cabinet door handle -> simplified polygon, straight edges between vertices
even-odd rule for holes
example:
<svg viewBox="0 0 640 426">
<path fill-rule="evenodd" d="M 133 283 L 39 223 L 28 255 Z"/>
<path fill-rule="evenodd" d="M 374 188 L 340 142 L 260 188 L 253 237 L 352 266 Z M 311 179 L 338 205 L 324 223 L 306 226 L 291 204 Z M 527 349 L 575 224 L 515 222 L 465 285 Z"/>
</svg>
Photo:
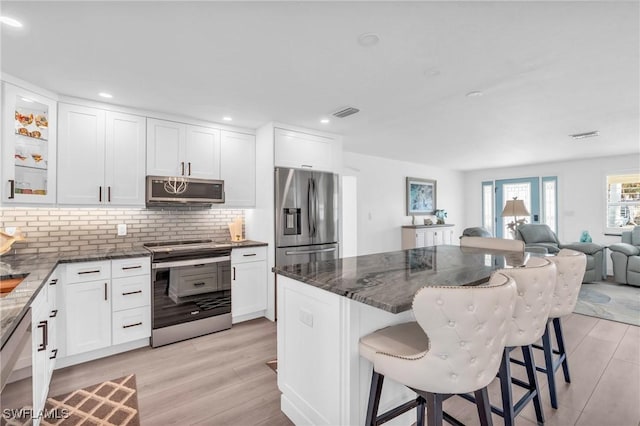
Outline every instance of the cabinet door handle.
<svg viewBox="0 0 640 426">
<path fill-rule="evenodd" d="M 10 184 L 10 193 L 8 197 L 8 199 L 14 199 L 15 197 L 15 180 L 13 179 L 9 179 L 8 181 Z"/>
<path fill-rule="evenodd" d="M 99 186 L 99 202 L 102 202 L 102 186 Z"/>
<path fill-rule="evenodd" d="M 191 162 L 188 162 L 188 175 L 191 176 Z"/>
<path fill-rule="evenodd" d="M 106 282 L 104 284 L 104 300 L 107 301 L 108 299 L 108 290 L 107 286 L 108 286 Z"/>
<path fill-rule="evenodd" d="M 46 348 L 48 343 L 48 323 L 45 319 L 44 321 L 40 321 L 37 326 L 37 328 L 42 329 L 42 343 L 38 345 L 37 352 L 43 351 L 47 349 Z"/>
<path fill-rule="evenodd" d="M 184 176 L 185 174 L 185 163 L 183 162 L 181 162 L 181 175 Z"/>
<path fill-rule="evenodd" d="M 249 257 L 258 255 L 256 253 L 252 253 L 250 254 L 243 254 L 244 257 Z"/>
<path fill-rule="evenodd" d="M 77 272 L 78 275 L 91 274 L 95 273 L 99 273 L 102 271 L 100 270 L 92 270 L 90 271 L 83 271 Z"/>
<path fill-rule="evenodd" d="M 232 278 L 234 282 L 236 279 L 236 268 L 235 266 L 231 269 L 233 269 L 233 278 Z"/>
<path fill-rule="evenodd" d="M 57 284 L 58 280 L 59 279 L 54 279 L 50 281 L 49 284 L 49 285 L 53 286 Z"/>
<path fill-rule="evenodd" d="M 124 296 L 136 294 L 142 293 L 142 290 L 136 290 L 138 291 L 124 292 L 121 294 Z"/>
<path fill-rule="evenodd" d="M 53 310 L 52 310 L 50 315 L 49 316 L 50 318 L 54 318 L 57 317 L 58 311 L 59 310 L 55 309 Z"/>
<path fill-rule="evenodd" d="M 197 287 L 204 286 L 205 284 L 205 282 L 197 282 L 193 284 L 196 288 Z"/>
<path fill-rule="evenodd" d="M 122 326 L 123 329 L 129 328 L 142 325 L 142 322 L 137 322 L 137 323 L 125 325 Z"/>
<path fill-rule="evenodd" d="M 108 202 L 111 202 L 111 188 L 109 185 L 107 188 L 107 192 Z"/>
<path fill-rule="evenodd" d="M 138 269 L 142 268 L 142 265 L 138 265 L 134 266 L 130 266 L 122 267 L 122 270 L 127 270 Z"/>
<path fill-rule="evenodd" d="M 53 349 L 52 351 L 52 355 L 48 358 L 51 359 L 56 359 L 58 351 L 58 349 Z"/>
<path fill-rule="evenodd" d="M 301 167 L 304 168 L 311 168 L 314 166 L 310 165 L 302 164 Z"/>
</svg>

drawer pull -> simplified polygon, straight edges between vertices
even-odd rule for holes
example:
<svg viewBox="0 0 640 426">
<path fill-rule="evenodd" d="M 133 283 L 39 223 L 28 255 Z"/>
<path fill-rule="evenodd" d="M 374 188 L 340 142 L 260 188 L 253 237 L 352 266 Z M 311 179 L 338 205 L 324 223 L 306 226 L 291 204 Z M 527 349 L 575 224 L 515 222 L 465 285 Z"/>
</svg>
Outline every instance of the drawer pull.
<svg viewBox="0 0 640 426">
<path fill-rule="evenodd" d="M 37 328 L 41 328 L 42 330 L 42 343 L 38 345 L 37 352 L 43 351 L 47 349 L 46 348 L 48 343 L 48 323 L 45 319 L 45 321 L 40 321 L 37 326 Z"/>
<path fill-rule="evenodd" d="M 124 296 L 136 294 L 142 293 L 142 290 L 136 290 L 138 291 L 124 292 L 121 294 Z"/>
<path fill-rule="evenodd" d="M 57 284 L 58 280 L 59 279 L 52 279 L 49 283 L 49 285 L 53 285 L 52 286 Z"/>
<path fill-rule="evenodd" d="M 107 301 L 108 299 L 108 285 L 105 281 L 104 286 L 104 300 Z"/>
<path fill-rule="evenodd" d="M 205 282 L 197 282 L 193 284 L 193 285 L 197 287 L 202 286 L 206 285 L 205 284 Z"/>
<path fill-rule="evenodd" d="M 52 351 L 52 355 L 48 358 L 51 359 L 55 359 L 57 358 L 58 350 L 59 349 L 55 349 L 53 350 Z"/>
<path fill-rule="evenodd" d="M 314 166 L 310 165 L 302 164 L 301 167 L 304 168 L 311 168 Z"/>
<path fill-rule="evenodd" d="M 130 266 L 122 267 L 122 270 L 127 270 L 138 269 L 142 268 L 142 265 L 138 265 L 134 266 Z"/>
<path fill-rule="evenodd" d="M 93 270 L 89 271 L 82 271 L 76 273 L 79 275 L 90 274 L 99 273 L 102 271 L 100 270 Z"/>
<path fill-rule="evenodd" d="M 197 265 L 193 265 L 193 267 L 203 267 L 207 265 L 208 264 L 195 264 Z"/>
<path fill-rule="evenodd" d="M 142 322 L 137 322 L 137 323 L 125 325 L 122 326 L 123 329 L 129 328 L 142 325 Z"/>
<path fill-rule="evenodd" d="M 57 317 L 58 311 L 57 309 L 53 310 L 52 309 L 50 316 L 48 317 L 53 318 Z"/>
<path fill-rule="evenodd" d="M 258 255 L 256 253 L 252 253 L 250 254 L 243 254 L 244 257 L 249 257 Z"/>
</svg>

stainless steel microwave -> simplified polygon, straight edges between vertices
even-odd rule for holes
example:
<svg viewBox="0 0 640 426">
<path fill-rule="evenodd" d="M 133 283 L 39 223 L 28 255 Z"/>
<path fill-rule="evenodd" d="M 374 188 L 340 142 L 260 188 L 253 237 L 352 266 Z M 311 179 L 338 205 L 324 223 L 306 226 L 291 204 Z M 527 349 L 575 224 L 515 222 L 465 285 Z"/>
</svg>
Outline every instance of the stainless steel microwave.
<svg viewBox="0 0 640 426">
<path fill-rule="evenodd" d="M 156 206 L 179 205 L 207 205 L 225 203 L 224 181 L 220 180 L 198 179 L 194 178 L 180 177 L 146 176 L 146 205 L 151 207 Z"/>
</svg>

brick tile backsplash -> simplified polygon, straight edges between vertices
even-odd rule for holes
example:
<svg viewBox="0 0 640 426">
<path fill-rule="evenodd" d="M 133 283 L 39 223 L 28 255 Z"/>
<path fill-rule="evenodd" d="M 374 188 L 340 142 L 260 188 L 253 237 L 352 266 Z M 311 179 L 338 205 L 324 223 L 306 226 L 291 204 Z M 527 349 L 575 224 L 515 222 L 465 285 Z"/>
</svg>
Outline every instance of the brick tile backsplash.
<svg viewBox="0 0 640 426">
<path fill-rule="evenodd" d="M 0 208 L 0 228 L 16 227 L 26 234 L 26 241 L 14 243 L 15 254 L 51 253 L 60 252 L 67 254 L 79 253 L 87 249 L 127 249 L 140 246 L 143 242 L 156 241 L 196 239 L 230 240 L 227 224 L 240 216 L 244 222 L 244 209 L 201 209 L 197 208 L 176 210 L 152 209 L 119 209 L 115 210 L 92 208 Z M 127 236 L 117 236 L 117 224 L 127 224 Z"/>
</svg>

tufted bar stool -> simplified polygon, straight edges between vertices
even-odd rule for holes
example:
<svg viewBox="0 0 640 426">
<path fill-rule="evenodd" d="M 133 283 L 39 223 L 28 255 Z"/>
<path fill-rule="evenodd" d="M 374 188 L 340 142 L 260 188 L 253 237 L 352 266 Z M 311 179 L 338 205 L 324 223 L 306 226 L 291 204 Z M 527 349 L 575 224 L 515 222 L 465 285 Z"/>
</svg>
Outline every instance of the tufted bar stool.
<svg viewBox="0 0 640 426">
<path fill-rule="evenodd" d="M 442 409 L 442 401 L 453 394 L 474 392 L 477 402 L 481 425 L 491 425 L 490 407 L 486 387 L 494 379 L 500 364 L 516 298 L 516 286 L 514 280 L 503 274 L 495 273 L 487 285 L 468 287 L 424 287 L 417 292 L 413 301 L 413 312 L 417 321 L 387 327 L 360 338 L 359 353 L 373 364 L 373 370 L 366 421 L 367 426 L 383 423 L 417 406 L 418 426 L 424 425 L 425 404 L 428 426 L 442 425 L 443 419 L 452 419 Z M 407 386 L 419 395 L 416 399 L 377 416 L 383 382 L 385 377 Z"/>
<path fill-rule="evenodd" d="M 561 317 L 571 314 L 575 308 L 583 277 L 586 269 L 587 259 L 584 253 L 568 249 L 561 249 L 556 256 L 547 258 L 557 266 L 557 279 L 548 320 L 542 339 L 545 361 L 545 368 L 537 367 L 538 371 L 546 372 L 548 382 L 552 408 L 558 408 L 554 374 L 562 364 L 565 382 L 570 384 L 570 377 L 561 324 Z M 554 328 L 558 350 L 553 350 L 550 335 L 550 322 Z M 553 353 L 558 355 L 557 360 L 553 360 Z"/>
<path fill-rule="evenodd" d="M 543 423 L 544 419 L 532 350 L 532 345 L 541 338 L 545 332 L 556 282 L 556 265 L 545 258 L 532 256 L 524 267 L 498 270 L 499 272 L 514 279 L 517 287 L 517 295 L 513 315 L 509 325 L 506 342 L 498 374 L 502 397 L 502 409 L 492 406 L 490 410 L 503 417 L 505 426 L 514 426 L 515 418 L 526 405 L 533 400 L 537 421 Z M 510 366 L 510 352 L 518 347 L 522 350 L 528 383 L 512 377 Z M 512 384 L 518 385 L 527 391 L 514 405 L 513 398 Z M 469 396 L 464 394 L 465 399 L 475 400 Z"/>
</svg>

